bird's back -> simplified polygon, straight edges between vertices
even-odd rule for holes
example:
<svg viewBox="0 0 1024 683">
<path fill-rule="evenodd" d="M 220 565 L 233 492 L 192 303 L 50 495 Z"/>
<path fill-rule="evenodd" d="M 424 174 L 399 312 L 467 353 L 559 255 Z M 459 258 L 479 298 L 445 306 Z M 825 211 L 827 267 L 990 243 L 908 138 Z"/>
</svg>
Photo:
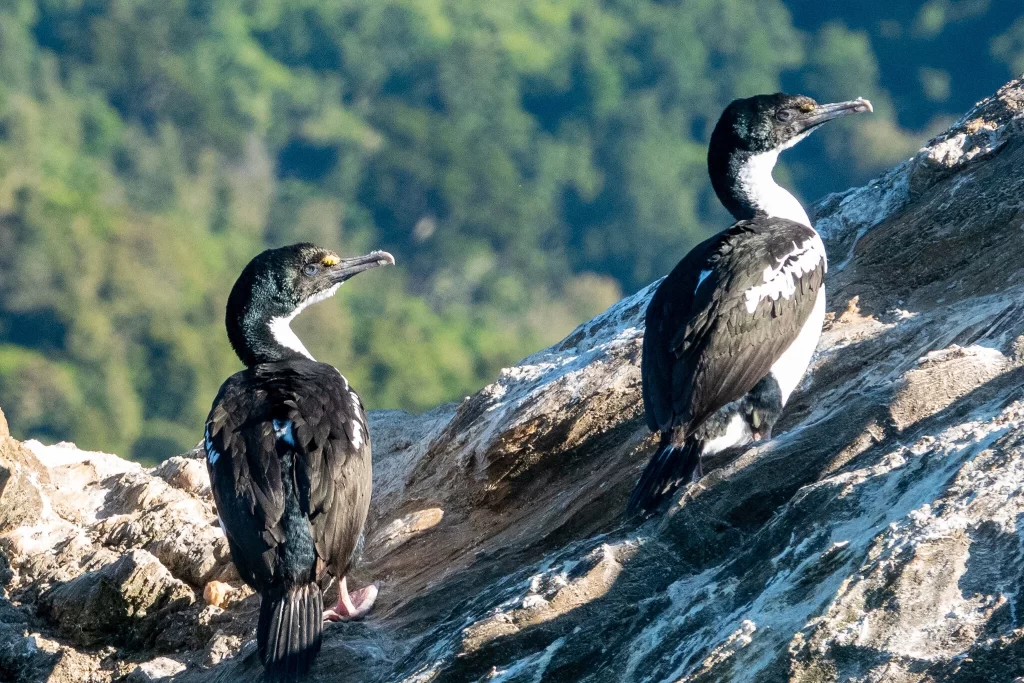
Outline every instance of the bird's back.
<svg viewBox="0 0 1024 683">
<path fill-rule="evenodd" d="M 285 568 L 284 550 L 309 551 L 314 555 L 310 579 L 321 580 L 325 568 L 340 577 L 348 568 L 367 515 L 372 485 L 370 446 L 365 413 L 359 399 L 343 376 L 332 366 L 304 359 L 258 365 L 233 375 L 223 384 L 207 419 L 206 442 L 211 483 L 223 527 L 242 578 L 259 590 L 272 584 Z M 289 532 L 288 495 L 294 496 L 299 516 L 308 522 L 310 548 L 294 548 L 303 542 L 302 533 Z"/>
<path fill-rule="evenodd" d="M 666 430 L 681 423 L 701 421 L 723 405 L 744 395 L 768 372 L 774 362 L 796 338 L 814 305 L 817 290 L 821 288 L 826 264 L 820 238 L 812 228 L 790 220 L 760 217 L 739 222 L 695 247 L 662 282 L 647 309 L 642 365 L 643 393 L 648 426 L 653 430 Z"/>
</svg>

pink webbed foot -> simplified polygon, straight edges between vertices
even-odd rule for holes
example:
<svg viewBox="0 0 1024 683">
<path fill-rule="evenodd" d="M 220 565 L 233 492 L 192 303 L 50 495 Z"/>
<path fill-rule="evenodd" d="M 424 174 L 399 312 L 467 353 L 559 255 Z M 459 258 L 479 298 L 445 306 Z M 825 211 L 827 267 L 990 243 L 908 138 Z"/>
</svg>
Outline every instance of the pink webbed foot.
<svg viewBox="0 0 1024 683">
<path fill-rule="evenodd" d="M 324 611 L 324 620 L 333 622 L 357 620 L 365 616 L 373 608 L 378 592 L 377 585 L 371 584 L 349 594 L 347 587 L 347 577 L 343 577 L 340 583 L 338 604 L 332 609 Z"/>
</svg>

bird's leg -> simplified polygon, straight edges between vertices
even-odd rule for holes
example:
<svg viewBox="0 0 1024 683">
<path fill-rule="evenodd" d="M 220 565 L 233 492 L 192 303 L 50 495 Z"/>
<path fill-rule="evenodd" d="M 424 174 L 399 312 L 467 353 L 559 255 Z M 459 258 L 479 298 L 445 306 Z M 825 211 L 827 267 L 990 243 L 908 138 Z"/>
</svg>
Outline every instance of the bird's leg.
<svg viewBox="0 0 1024 683">
<path fill-rule="evenodd" d="M 371 610 L 375 602 L 378 592 L 376 585 L 372 584 L 351 593 L 347 591 L 347 577 L 343 577 L 339 586 L 339 596 L 337 605 L 332 609 L 326 610 L 323 616 L 325 620 L 334 622 L 355 620 L 363 617 Z"/>
<path fill-rule="evenodd" d="M 771 440 L 774 426 L 781 415 L 783 407 L 781 392 L 777 381 L 773 375 L 769 373 L 749 392 L 746 398 L 746 419 L 751 432 L 752 441 Z"/>
</svg>

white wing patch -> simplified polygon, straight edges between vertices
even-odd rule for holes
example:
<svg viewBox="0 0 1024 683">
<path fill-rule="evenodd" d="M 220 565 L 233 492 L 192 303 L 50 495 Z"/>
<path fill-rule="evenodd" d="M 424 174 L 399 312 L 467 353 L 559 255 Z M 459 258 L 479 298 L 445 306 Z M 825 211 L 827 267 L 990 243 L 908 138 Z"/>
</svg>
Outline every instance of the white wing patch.
<svg viewBox="0 0 1024 683">
<path fill-rule="evenodd" d="M 204 434 L 204 446 L 206 451 L 209 464 L 214 465 L 221 455 L 216 451 L 213 446 L 212 440 L 210 436 L 208 427 Z"/>
<path fill-rule="evenodd" d="M 695 294 L 702 284 L 712 272 L 711 270 L 702 270 L 699 274 L 698 282 L 695 288 L 694 293 Z"/>
<path fill-rule="evenodd" d="M 362 427 L 356 418 L 361 414 L 361 404 L 358 397 L 350 388 L 347 395 L 352 408 L 353 422 L 353 447 L 360 448 L 364 441 L 364 437 Z"/>
<path fill-rule="evenodd" d="M 804 274 L 812 272 L 823 261 L 827 272 L 827 263 L 823 243 L 816 233 L 812 238 L 805 241 L 800 246 L 793 242 L 794 250 L 779 260 L 777 267 L 766 266 L 763 275 L 763 283 L 748 289 L 745 293 L 747 311 L 753 314 L 762 299 L 778 300 L 780 296 L 786 299 L 792 298 L 796 290 L 797 282 Z"/>
<path fill-rule="evenodd" d="M 291 420 L 284 421 L 275 419 L 272 423 L 276 438 L 294 447 L 295 446 L 295 442 L 293 430 L 293 424 Z"/>
</svg>

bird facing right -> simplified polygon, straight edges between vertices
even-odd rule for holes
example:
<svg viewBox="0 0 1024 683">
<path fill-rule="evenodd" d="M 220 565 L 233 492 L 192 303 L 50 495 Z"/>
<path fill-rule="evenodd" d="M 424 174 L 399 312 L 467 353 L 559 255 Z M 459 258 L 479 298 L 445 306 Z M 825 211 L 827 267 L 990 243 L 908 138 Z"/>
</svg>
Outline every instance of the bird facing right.
<svg viewBox="0 0 1024 683">
<path fill-rule="evenodd" d="M 316 361 L 291 329 L 290 321 L 307 306 L 330 297 L 353 275 L 395 262 L 390 254 L 379 251 L 350 259 L 314 245 L 302 243 L 262 252 L 246 266 L 229 295 L 226 317 L 227 336 L 246 369 L 225 380 L 207 418 L 205 437 L 208 469 L 219 518 L 234 562 L 243 580 L 262 595 L 256 645 L 268 681 L 297 681 L 307 674 L 321 646 L 323 620 L 357 619 L 371 609 L 378 590 L 372 585 L 350 594 L 345 576 L 353 560 L 368 512 L 372 485 L 370 440 L 366 415 L 359 397 L 336 368 Z M 340 580 L 338 605 L 325 612 L 320 588 L 328 572 Z"/>
<path fill-rule="evenodd" d="M 727 107 L 714 129 L 708 151 L 708 170 L 716 195 L 738 222 L 693 248 L 659 286 L 647 309 L 641 368 L 645 415 L 650 430 L 661 433 L 660 445 L 634 488 L 626 514 L 651 514 L 680 486 L 702 476 L 701 457 L 768 437 L 786 402 L 804 374 L 820 336 L 825 313 L 824 280 L 827 264 L 823 243 L 797 199 L 771 178 L 779 153 L 795 145 L 823 123 L 845 115 L 873 110 L 867 99 L 820 105 L 809 97 L 778 93 L 736 100 Z"/>
</svg>

